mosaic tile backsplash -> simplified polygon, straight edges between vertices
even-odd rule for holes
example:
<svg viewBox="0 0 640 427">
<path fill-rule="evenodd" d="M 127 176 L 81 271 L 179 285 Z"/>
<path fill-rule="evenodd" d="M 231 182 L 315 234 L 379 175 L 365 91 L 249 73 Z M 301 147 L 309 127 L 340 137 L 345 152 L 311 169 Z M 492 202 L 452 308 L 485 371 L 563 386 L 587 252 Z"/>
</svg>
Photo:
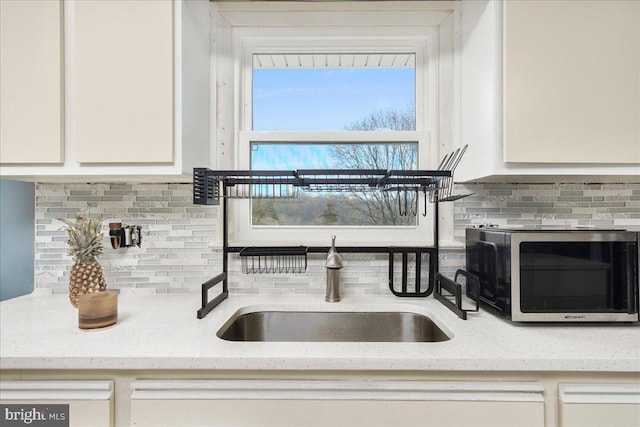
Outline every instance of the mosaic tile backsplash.
<svg viewBox="0 0 640 427">
<path fill-rule="evenodd" d="M 66 233 L 60 229 L 63 224 L 55 218 L 73 218 L 78 211 L 90 204 L 90 215 L 103 217 L 104 251 L 99 260 L 103 268 L 109 289 L 135 288 L 140 289 L 148 288 L 160 293 L 185 293 L 199 289 L 199 284 L 221 271 L 220 257 L 208 249 L 209 243 L 216 234 L 217 210 L 195 205 L 192 200 L 192 189 L 190 184 L 142 184 L 138 185 L 118 184 L 38 184 L 36 188 L 36 264 L 35 268 L 36 288 L 52 288 L 54 292 L 68 292 L 68 278 L 73 259 L 67 255 Z M 140 248 L 134 247 L 112 250 L 108 236 L 108 222 L 121 222 L 126 224 L 142 226 L 142 244 Z"/>
<path fill-rule="evenodd" d="M 143 290 L 160 293 L 200 293 L 200 284 L 222 271 L 221 252 L 210 248 L 210 243 L 217 240 L 218 208 L 192 205 L 192 184 L 38 184 L 36 190 L 36 288 L 49 288 L 58 293 L 67 293 L 71 257 L 67 255 L 66 237 L 57 218 L 71 218 L 89 202 L 92 214 L 104 218 L 105 250 L 100 259 L 110 289 Z M 493 224 L 501 226 L 534 225 L 614 227 L 640 227 L 640 184 L 476 184 L 457 186 L 456 192 L 475 194 L 454 203 L 454 238 L 463 244 L 465 227 L 482 224 Z M 309 257 L 309 268 L 305 274 L 285 275 L 245 275 L 240 272 L 240 265 L 235 258 L 230 264 L 229 288 L 231 293 L 324 293 L 324 257 L 319 254 Z M 390 294 L 387 285 L 387 255 L 345 255 L 345 266 L 341 279 L 343 294 Z M 110 247 L 108 237 L 108 222 L 121 222 L 143 226 L 142 246 L 115 250 Z M 449 274 L 464 266 L 464 250 L 460 248 L 441 250 L 441 270 Z"/>
</svg>

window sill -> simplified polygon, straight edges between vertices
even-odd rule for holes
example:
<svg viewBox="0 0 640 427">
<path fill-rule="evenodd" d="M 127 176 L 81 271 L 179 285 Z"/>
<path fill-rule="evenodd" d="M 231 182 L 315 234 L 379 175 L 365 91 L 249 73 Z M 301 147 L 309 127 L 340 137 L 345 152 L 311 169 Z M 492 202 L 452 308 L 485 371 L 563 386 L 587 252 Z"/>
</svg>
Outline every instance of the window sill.
<svg viewBox="0 0 640 427">
<path fill-rule="evenodd" d="M 247 240 L 229 241 L 229 247 L 276 246 L 330 246 L 330 239 L 324 240 L 305 240 L 289 241 L 285 240 L 276 242 L 267 242 L 260 240 Z M 395 243 L 382 241 L 375 242 L 369 241 L 340 241 L 340 236 L 338 235 L 336 246 L 384 247 L 388 246 L 393 247 L 429 247 L 431 245 L 422 241 L 396 242 Z M 464 243 L 455 241 L 440 241 L 440 249 L 444 249 L 461 250 L 465 248 Z M 209 243 L 208 248 L 213 251 L 220 251 L 224 248 L 221 241 L 214 241 Z"/>
</svg>

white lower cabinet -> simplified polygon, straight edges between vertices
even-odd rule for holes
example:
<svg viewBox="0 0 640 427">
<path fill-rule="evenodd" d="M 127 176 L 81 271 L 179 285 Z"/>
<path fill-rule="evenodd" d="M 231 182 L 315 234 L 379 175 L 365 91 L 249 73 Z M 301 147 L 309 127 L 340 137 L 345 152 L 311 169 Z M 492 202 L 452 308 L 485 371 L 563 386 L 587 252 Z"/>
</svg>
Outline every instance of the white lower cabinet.
<svg viewBox="0 0 640 427">
<path fill-rule="evenodd" d="M 0 405 L 2 409 L 0 416 L 0 425 L 7 421 L 9 425 L 26 425 L 37 422 L 68 421 L 69 427 L 109 427 L 114 426 L 114 389 L 112 381 L 21 381 L 0 381 Z"/>
<path fill-rule="evenodd" d="M 384 381 L 290 380 L 222 380 L 168 381 L 142 380 L 132 382 L 130 425 L 135 426 L 294 426 L 298 427 L 307 426 L 477 426 L 505 427 L 520 426 L 544 426 L 543 385 L 533 382 Z"/>
<path fill-rule="evenodd" d="M 621 427 L 640 427 L 640 384 L 559 384 L 559 427 L 600 427 L 604 426 Z"/>
</svg>

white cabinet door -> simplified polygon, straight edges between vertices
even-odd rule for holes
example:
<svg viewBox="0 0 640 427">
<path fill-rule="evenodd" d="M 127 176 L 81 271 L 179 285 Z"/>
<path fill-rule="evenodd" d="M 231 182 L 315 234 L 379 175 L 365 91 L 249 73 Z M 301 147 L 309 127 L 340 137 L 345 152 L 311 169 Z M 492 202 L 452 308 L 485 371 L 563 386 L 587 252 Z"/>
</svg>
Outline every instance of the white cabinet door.
<svg viewBox="0 0 640 427">
<path fill-rule="evenodd" d="M 191 182 L 194 167 L 211 167 L 210 114 L 211 40 L 210 8 L 215 7 L 207 0 L 95 0 L 60 1 L 1 0 L 2 12 L 2 165 L 0 176 L 39 181 L 119 182 L 132 180 L 146 182 Z M 35 76 L 44 76 L 46 85 L 57 82 L 57 96 L 48 96 Z M 26 84 L 5 91 L 6 81 L 11 86 L 17 76 L 25 76 Z M 23 26 L 17 16 L 24 11 L 28 12 L 23 20 L 34 19 Z M 64 154 L 60 146 L 62 127 L 66 129 Z M 49 29 L 40 21 L 55 22 L 56 30 Z M 57 68 L 51 66 L 48 57 L 56 54 Z M 18 138 L 23 134 L 29 137 L 24 145 Z M 21 58 L 23 50 L 35 57 Z M 41 110 L 55 104 L 57 111 Z M 65 81 L 63 98 L 61 94 L 61 78 Z M 47 151 L 51 145 L 57 150 L 53 155 Z M 63 43 L 65 52 L 63 68 L 61 49 Z M 45 16 L 35 11 L 40 7 L 46 11 Z M 57 128 L 51 124 L 55 112 Z M 4 56 L 19 59 L 10 63 Z M 19 47 L 5 50 L 5 45 Z M 38 37 L 43 30 L 47 36 Z"/>
<path fill-rule="evenodd" d="M 173 2 L 164 0 L 92 0 L 74 2 L 75 62 L 74 75 L 75 93 L 74 97 L 76 161 L 80 163 L 169 163 L 174 161 L 173 68 Z"/>
<path fill-rule="evenodd" d="M 70 427 L 112 427 L 114 423 L 113 382 L 109 381 L 0 381 L 0 393 L 2 405 L 12 405 L 5 409 L 13 414 L 2 413 L 4 417 L 11 417 L 13 422 L 19 419 L 21 409 L 24 413 L 33 413 L 34 407 L 39 414 L 36 421 L 48 421 L 52 420 L 67 421 Z M 63 405 L 62 409 L 48 410 L 47 405 Z"/>
<path fill-rule="evenodd" d="M 131 425 L 138 426 L 152 425 L 157 426 L 286 426 L 296 427 L 309 426 L 426 426 L 441 427 L 470 425 L 483 427 L 544 426 L 542 386 L 536 383 L 504 382 L 350 381 L 231 380 L 227 381 L 148 381 L 134 381 L 131 399 Z"/>
<path fill-rule="evenodd" d="M 455 174 L 458 181 L 558 182 L 624 182 L 637 179 L 640 169 L 640 1 L 529 1 L 478 0 L 460 3 L 460 143 L 470 145 Z"/>
<path fill-rule="evenodd" d="M 546 163 L 640 163 L 640 1 L 522 1 L 504 1 L 503 21 L 504 157 L 505 162 Z"/>
<path fill-rule="evenodd" d="M 0 162 L 4 164 L 38 164 L 45 163 L 54 164 L 63 162 L 63 101 L 62 0 L 44 1 L 3 0 L 0 5 Z"/>
<path fill-rule="evenodd" d="M 599 427 L 604 426 L 627 427 L 635 427 L 640 426 L 640 384 L 559 384 L 559 403 L 560 427 Z"/>
</svg>

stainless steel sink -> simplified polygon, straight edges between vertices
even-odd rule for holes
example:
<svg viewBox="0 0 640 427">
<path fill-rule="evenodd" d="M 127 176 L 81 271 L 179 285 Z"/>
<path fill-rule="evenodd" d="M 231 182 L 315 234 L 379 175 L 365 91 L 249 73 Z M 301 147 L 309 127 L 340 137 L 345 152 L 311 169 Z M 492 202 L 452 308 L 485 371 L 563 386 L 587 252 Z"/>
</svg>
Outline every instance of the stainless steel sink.
<svg viewBox="0 0 640 427">
<path fill-rule="evenodd" d="M 232 317 L 217 333 L 218 338 L 230 341 L 308 342 L 437 342 L 446 341 L 451 338 L 428 317 L 420 314 L 408 312 L 346 312 L 298 311 L 256 311 Z"/>
</svg>

